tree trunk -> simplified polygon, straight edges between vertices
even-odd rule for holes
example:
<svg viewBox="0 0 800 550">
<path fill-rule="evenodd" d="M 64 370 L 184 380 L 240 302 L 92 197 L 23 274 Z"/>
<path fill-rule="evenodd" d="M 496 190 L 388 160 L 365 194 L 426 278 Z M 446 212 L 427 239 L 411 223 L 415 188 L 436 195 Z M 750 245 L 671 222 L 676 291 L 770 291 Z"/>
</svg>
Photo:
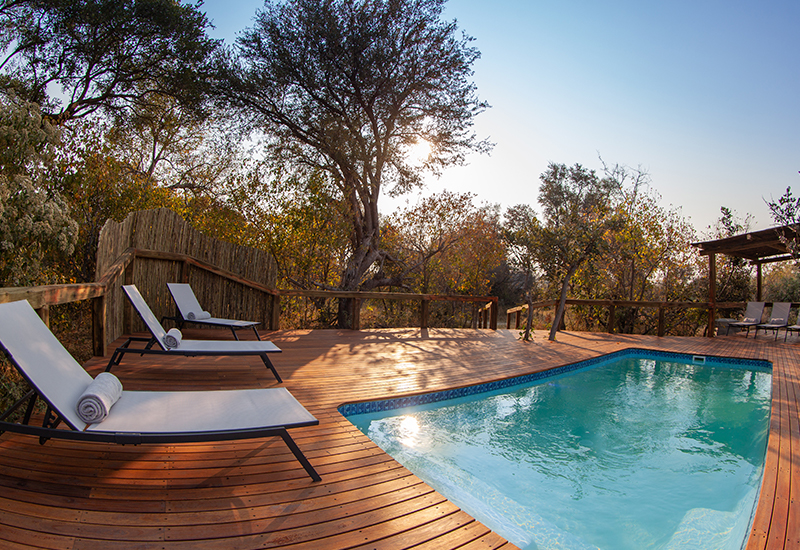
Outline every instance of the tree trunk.
<svg viewBox="0 0 800 550">
<path fill-rule="evenodd" d="M 568 272 L 563 281 L 560 298 L 550 332 L 549 337 L 549 341 L 556 341 L 556 335 L 564 317 L 565 308 L 569 284 L 572 277 L 577 270 L 580 264 L 575 264 L 574 266 L 570 266 Z"/>
<path fill-rule="evenodd" d="M 532 340 L 531 334 L 532 330 L 532 326 L 533 310 L 532 305 L 533 301 L 531 292 L 529 292 L 527 299 L 527 306 L 528 304 L 526 323 L 525 329 L 523 337 L 523 341 L 527 342 Z"/>
<path fill-rule="evenodd" d="M 532 319 L 533 315 L 532 308 L 533 299 L 531 275 L 530 273 L 526 273 L 526 280 L 525 284 L 526 290 L 526 302 L 528 306 L 526 320 L 525 328 L 522 340 L 526 342 L 531 340 Z"/>
</svg>

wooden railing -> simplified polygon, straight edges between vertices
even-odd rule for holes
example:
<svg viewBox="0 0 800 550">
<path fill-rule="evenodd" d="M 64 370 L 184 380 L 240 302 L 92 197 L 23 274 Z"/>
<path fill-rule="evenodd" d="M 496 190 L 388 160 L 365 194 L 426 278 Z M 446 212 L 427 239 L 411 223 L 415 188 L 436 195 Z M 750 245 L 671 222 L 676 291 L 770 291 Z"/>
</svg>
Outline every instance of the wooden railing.
<svg viewBox="0 0 800 550">
<path fill-rule="evenodd" d="M 114 300 L 123 301 L 119 290 L 120 285 L 135 283 L 137 278 L 136 259 L 143 259 L 176 262 L 179 266 L 176 282 L 188 282 L 191 269 L 198 269 L 264 294 L 269 305 L 262 315 L 264 323 L 270 330 L 278 330 L 280 322 L 280 303 L 282 297 L 304 297 L 313 298 L 352 299 L 351 320 L 353 329 L 360 330 L 360 308 L 363 300 L 372 299 L 420 302 L 420 327 L 427 328 L 429 320 L 428 310 L 431 302 L 442 301 L 470 302 L 476 304 L 476 315 L 475 328 L 497 328 L 498 297 L 371 292 L 353 292 L 310 290 L 276 290 L 241 277 L 233 273 L 184 254 L 130 248 L 122 253 L 97 282 L 81 284 L 70 284 L 27 287 L 0 288 L 0 303 L 27 299 L 45 321 L 49 324 L 49 310 L 51 306 L 91 299 L 92 323 L 92 348 L 95 356 L 106 356 L 107 345 L 124 333 L 130 333 L 134 315 L 130 313 L 123 316 L 123 327 L 120 331 L 109 317 L 109 310 Z M 113 304 L 117 308 L 121 308 L 120 304 Z"/>
<path fill-rule="evenodd" d="M 607 300 L 597 300 L 567 299 L 565 305 L 591 306 L 608 308 L 607 333 L 614 333 L 615 311 L 617 307 L 648 308 L 658 309 L 658 325 L 657 332 L 658 336 L 665 336 L 665 312 L 670 309 L 703 309 L 711 312 L 711 304 L 707 302 L 694 302 L 690 301 L 672 302 L 643 301 Z M 513 319 L 513 328 L 518 329 L 522 328 L 522 315 L 528 308 L 527 304 L 516 307 L 507 310 L 507 327 L 512 329 L 512 317 Z M 715 303 L 714 310 L 743 308 L 747 305 L 743 302 Z M 533 309 L 556 307 L 558 300 L 536 302 L 532 305 Z"/>
</svg>

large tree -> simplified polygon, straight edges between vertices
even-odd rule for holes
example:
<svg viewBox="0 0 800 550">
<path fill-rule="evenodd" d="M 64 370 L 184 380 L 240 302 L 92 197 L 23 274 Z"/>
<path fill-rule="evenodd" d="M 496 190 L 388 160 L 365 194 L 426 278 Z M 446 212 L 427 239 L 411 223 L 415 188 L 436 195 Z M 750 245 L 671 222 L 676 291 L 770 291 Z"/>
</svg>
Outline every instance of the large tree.
<svg viewBox="0 0 800 550">
<path fill-rule="evenodd" d="M 205 34 L 209 23 L 197 6 L 183 5 L 177 0 L 0 0 L 0 66 L 3 87 L 14 88 L 24 99 L 40 104 L 44 115 L 52 122 L 60 123 L 105 109 L 120 113 L 125 106 L 150 102 L 151 98 L 164 95 L 180 99 L 185 104 L 198 109 L 204 93 L 203 67 L 218 44 Z"/>
<path fill-rule="evenodd" d="M 254 27 L 241 34 L 235 51 L 230 51 L 221 73 L 219 95 L 246 114 L 252 123 L 269 137 L 269 151 L 278 159 L 284 159 L 296 169 L 322 170 L 331 176 L 351 221 L 350 252 L 338 286 L 343 290 L 372 289 L 384 284 L 384 280 L 370 278 L 370 268 L 387 256 L 381 245 L 378 203 L 381 192 L 401 193 L 421 184 L 424 170 L 437 171 L 448 165 L 463 163 L 468 152 L 488 150 L 490 144 L 477 140 L 472 130 L 473 118 L 488 106 L 476 97 L 471 65 L 480 56 L 467 35 L 458 36 L 456 23 L 441 20 L 444 0 L 289 0 L 280 4 L 269 1 L 257 15 Z M 422 139 L 431 145 L 430 155 L 417 165 L 409 156 L 410 149 Z M 340 323 L 347 324 L 347 302 L 340 302 Z"/>
<path fill-rule="evenodd" d="M 524 278 L 522 286 L 523 295 L 528 306 L 525 327 L 522 336 L 523 341 L 531 340 L 532 325 L 533 319 L 534 277 L 536 270 L 536 260 L 539 250 L 538 246 L 541 229 L 540 224 L 532 207 L 523 204 L 519 204 L 509 208 L 506 212 L 503 227 L 503 237 L 506 245 L 508 260 L 512 267 L 520 271 Z"/>
<path fill-rule="evenodd" d="M 558 281 L 560 288 L 560 296 L 549 339 L 554 341 L 563 318 L 569 286 L 577 270 L 585 263 L 602 255 L 608 244 L 607 233 L 622 226 L 621 221 L 614 211 L 614 200 L 619 197 L 620 183 L 611 177 L 600 178 L 594 171 L 577 164 L 572 167 L 551 163 L 546 172 L 542 174 L 539 200 L 544 216 L 536 235 L 536 254 L 539 265 L 552 281 Z"/>
</svg>

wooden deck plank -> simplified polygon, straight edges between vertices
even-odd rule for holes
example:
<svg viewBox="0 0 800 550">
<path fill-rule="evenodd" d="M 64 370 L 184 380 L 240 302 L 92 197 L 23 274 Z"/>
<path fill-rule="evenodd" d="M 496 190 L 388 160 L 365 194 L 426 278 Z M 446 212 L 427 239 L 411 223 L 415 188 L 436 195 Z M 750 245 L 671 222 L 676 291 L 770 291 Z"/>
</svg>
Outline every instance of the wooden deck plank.
<svg viewBox="0 0 800 550">
<path fill-rule="evenodd" d="M 280 439 L 132 447 L 55 440 L 40 447 L 36 438 L 9 433 L 0 437 L 0 544 L 10 548 L 116 549 L 251 548 L 515 548 L 403 468 L 336 411 L 338 405 L 460 387 L 551 368 L 630 347 L 767 360 L 774 362 L 772 417 L 764 477 L 748 549 L 783 550 L 800 546 L 800 411 L 799 338 L 784 343 L 767 337 L 679 338 L 564 332 L 554 344 L 537 333 L 533 344 L 521 344 L 514 331 L 393 329 L 370 331 L 299 331 L 266 333 L 284 352 L 270 357 L 293 395 L 321 421 L 319 426 L 292 430 L 292 436 L 324 479 L 313 483 Z M 174 358 L 129 356 L 114 370 L 127 389 L 220 389 L 280 386 L 259 361 L 248 358 Z M 94 375 L 104 370 L 106 361 L 96 357 L 85 366 Z M 186 337 L 227 337 L 223 332 L 189 332 Z"/>
</svg>

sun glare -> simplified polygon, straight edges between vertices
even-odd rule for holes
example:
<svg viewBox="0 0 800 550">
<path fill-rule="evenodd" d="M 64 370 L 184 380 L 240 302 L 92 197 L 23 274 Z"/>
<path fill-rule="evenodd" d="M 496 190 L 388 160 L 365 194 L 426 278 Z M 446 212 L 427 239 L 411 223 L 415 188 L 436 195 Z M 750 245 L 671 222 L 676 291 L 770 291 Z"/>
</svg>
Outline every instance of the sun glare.
<svg viewBox="0 0 800 550">
<path fill-rule="evenodd" d="M 417 438 L 420 428 L 417 419 L 411 416 L 405 416 L 402 420 L 400 426 L 400 442 L 407 447 L 415 447 L 417 443 Z"/>
<path fill-rule="evenodd" d="M 408 159 L 411 164 L 416 165 L 421 165 L 426 161 L 432 150 L 431 144 L 427 140 L 421 139 L 409 147 L 408 154 Z"/>
</svg>

